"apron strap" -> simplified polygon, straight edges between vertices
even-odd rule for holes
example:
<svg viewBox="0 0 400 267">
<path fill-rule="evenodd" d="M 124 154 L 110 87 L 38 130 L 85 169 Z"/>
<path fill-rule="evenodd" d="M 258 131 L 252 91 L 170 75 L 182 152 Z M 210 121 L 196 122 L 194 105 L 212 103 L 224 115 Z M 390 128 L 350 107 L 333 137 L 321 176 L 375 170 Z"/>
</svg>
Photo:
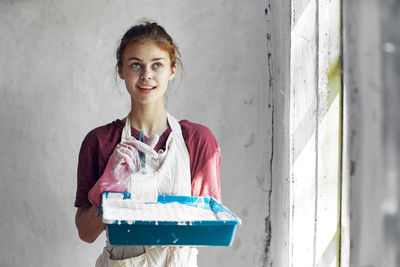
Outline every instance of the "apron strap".
<svg viewBox="0 0 400 267">
<path fill-rule="evenodd" d="M 131 125 L 129 117 L 130 112 L 126 118 L 125 125 L 122 131 L 121 138 L 121 143 L 126 142 L 132 139 L 131 129 Z"/>
<path fill-rule="evenodd" d="M 171 115 L 167 112 L 167 116 L 168 122 L 170 126 L 172 131 L 177 134 L 181 134 L 181 128 L 179 122 Z"/>
</svg>

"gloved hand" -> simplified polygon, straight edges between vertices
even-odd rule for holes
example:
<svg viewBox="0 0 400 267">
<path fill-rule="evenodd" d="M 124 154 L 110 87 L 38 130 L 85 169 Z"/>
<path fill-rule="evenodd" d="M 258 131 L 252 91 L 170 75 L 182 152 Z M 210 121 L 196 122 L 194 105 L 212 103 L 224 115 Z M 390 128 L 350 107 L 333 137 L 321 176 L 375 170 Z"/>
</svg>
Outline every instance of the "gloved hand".
<svg viewBox="0 0 400 267">
<path fill-rule="evenodd" d="M 124 192 L 127 185 L 129 181 L 129 178 L 132 173 L 137 172 L 140 168 L 139 156 L 138 151 L 134 145 L 129 143 L 119 143 L 115 148 L 113 152 L 108 160 L 106 167 L 102 175 L 96 183 L 90 190 L 88 194 L 88 198 L 93 205 L 99 208 L 101 203 L 102 193 L 106 191 L 119 192 Z"/>
<path fill-rule="evenodd" d="M 126 191 L 132 194 L 133 199 L 137 201 L 148 202 L 156 202 L 158 195 L 158 184 L 156 174 L 152 164 L 151 163 L 153 158 L 157 157 L 158 155 L 154 150 L 154 148 L 157 143 L 159 139 L 159 135 L 153 135 L 147 140 L 147 144 L 142 142 L 138 140 L 132 140 L 132 144 L 139 150 L 139 159 L 144 161 L 141 161 L 141 169 L 137 172 L 130 176 L 129 183 L 127 184 Z M 140 154 L 145 158 L 143 159 Z"/>
</svg>

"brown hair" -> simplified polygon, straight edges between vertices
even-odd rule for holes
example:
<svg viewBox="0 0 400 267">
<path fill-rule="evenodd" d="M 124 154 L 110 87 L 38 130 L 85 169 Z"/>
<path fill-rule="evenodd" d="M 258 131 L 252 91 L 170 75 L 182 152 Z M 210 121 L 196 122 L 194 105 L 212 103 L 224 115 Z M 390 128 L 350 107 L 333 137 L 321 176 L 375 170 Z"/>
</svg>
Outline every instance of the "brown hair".
<svg viewBox="0 0 400 267">
<path fill-rule="evenodd" d="M 171 62 L 171 67 L 173 67 L 177 64 L 183 71 L 183 66 L 180 57 L 181 56 L 178 48 L 170 36 L 163 27 L 154 22 L 149 21 L 145 20 L 136 25 L 132 26 L 124 35 L 121 40 L 118 48 L 116 52 L 117 65 L 116 66 L 117 68 L 122 66 L 122 57 L 126 47 L 132 44 L 137 42 L 141 42 L 152 41 L 162 49 L 166 50 L 169 54 Z"/>
</svg>

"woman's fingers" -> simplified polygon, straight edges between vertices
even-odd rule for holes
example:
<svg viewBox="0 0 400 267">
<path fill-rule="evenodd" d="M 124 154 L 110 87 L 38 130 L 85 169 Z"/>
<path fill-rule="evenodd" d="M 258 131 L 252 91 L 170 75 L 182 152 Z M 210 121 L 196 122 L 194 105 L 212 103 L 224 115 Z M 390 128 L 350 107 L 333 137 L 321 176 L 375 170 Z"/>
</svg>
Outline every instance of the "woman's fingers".
<svg viewBox="0 0 400 267">
<path fill-rule="evenodd" d="M 134 153 L 138 151 L 138 149 L 133 145 L 135 144 L 127 143 L 121 143 L 117 145 L 116 149 L 118 149 L 123 148 L 128 150 Z"/>
<path fill-rule="evenodd" d="M 139 150 L 154 157 L 158 155 L 151 146 L 136 140 L 132 140 L 132 142 L 124 142 L 117 145 L 112 156 L 113 156 L 112 166 L 115 173 L 121 174 L 124 172 L 130 173 L 138 171 L 140 169 Z M 155 141 L 157 140 L 152 140 Z"/>
<path fill-rule="evenodd" d="M 153 135 L 149 138 L 148 142 L 148 145 L 154 149 L 154 147 L 155 147 L 159 140 L 159 135 Z"/>
<path fill-rule="evenodd" d="M 119 146 L 116 150 L 118 154 L 124 157 L 134 158 L 137 157 L 138 153 L 136 149 L 132 149 L 125 146 Z"/>
</svg>

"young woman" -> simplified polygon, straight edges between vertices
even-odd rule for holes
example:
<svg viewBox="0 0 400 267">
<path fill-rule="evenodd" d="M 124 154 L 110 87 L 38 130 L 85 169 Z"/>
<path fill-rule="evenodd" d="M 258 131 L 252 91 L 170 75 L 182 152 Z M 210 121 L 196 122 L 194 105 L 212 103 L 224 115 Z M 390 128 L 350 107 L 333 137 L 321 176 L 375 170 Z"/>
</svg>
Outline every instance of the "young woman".
<svg viewBox="0 0 400 267">
<path fill-rule="evenodd" d="M 92 244 L 106 228 L 98 214 L 102 191 L 144 191 L 133 183 L 136 176 L 143 175 L 144 169 L 152 187 L 158 194 L 204 196 L 211 196 L 220 201 L 221 195 L 219 174 L 220 158 L 219 146 L 209 129 L 204 126 L 184 120 L 178 121 L 165 110 L 164 97 L 170 81 L 174 79 L 178 64 L 181 68 L 178 48 L 163 27 L 153 22 L 146 21 L 130 28 L 122 38 L 116 54 L 118 75 L 123 80 L 131 99 L 131 110 L 125 119 L 119 119 L 90 131 L 83 141 L 79 155 L 77 188 L 75 204 L 77 208 L 75 221 L 81 239 Z M 197 266 L 197 249 L 192 247 L 167 247 L 113 246 L 108 241 L 95 266 Z"/>
</svg>

